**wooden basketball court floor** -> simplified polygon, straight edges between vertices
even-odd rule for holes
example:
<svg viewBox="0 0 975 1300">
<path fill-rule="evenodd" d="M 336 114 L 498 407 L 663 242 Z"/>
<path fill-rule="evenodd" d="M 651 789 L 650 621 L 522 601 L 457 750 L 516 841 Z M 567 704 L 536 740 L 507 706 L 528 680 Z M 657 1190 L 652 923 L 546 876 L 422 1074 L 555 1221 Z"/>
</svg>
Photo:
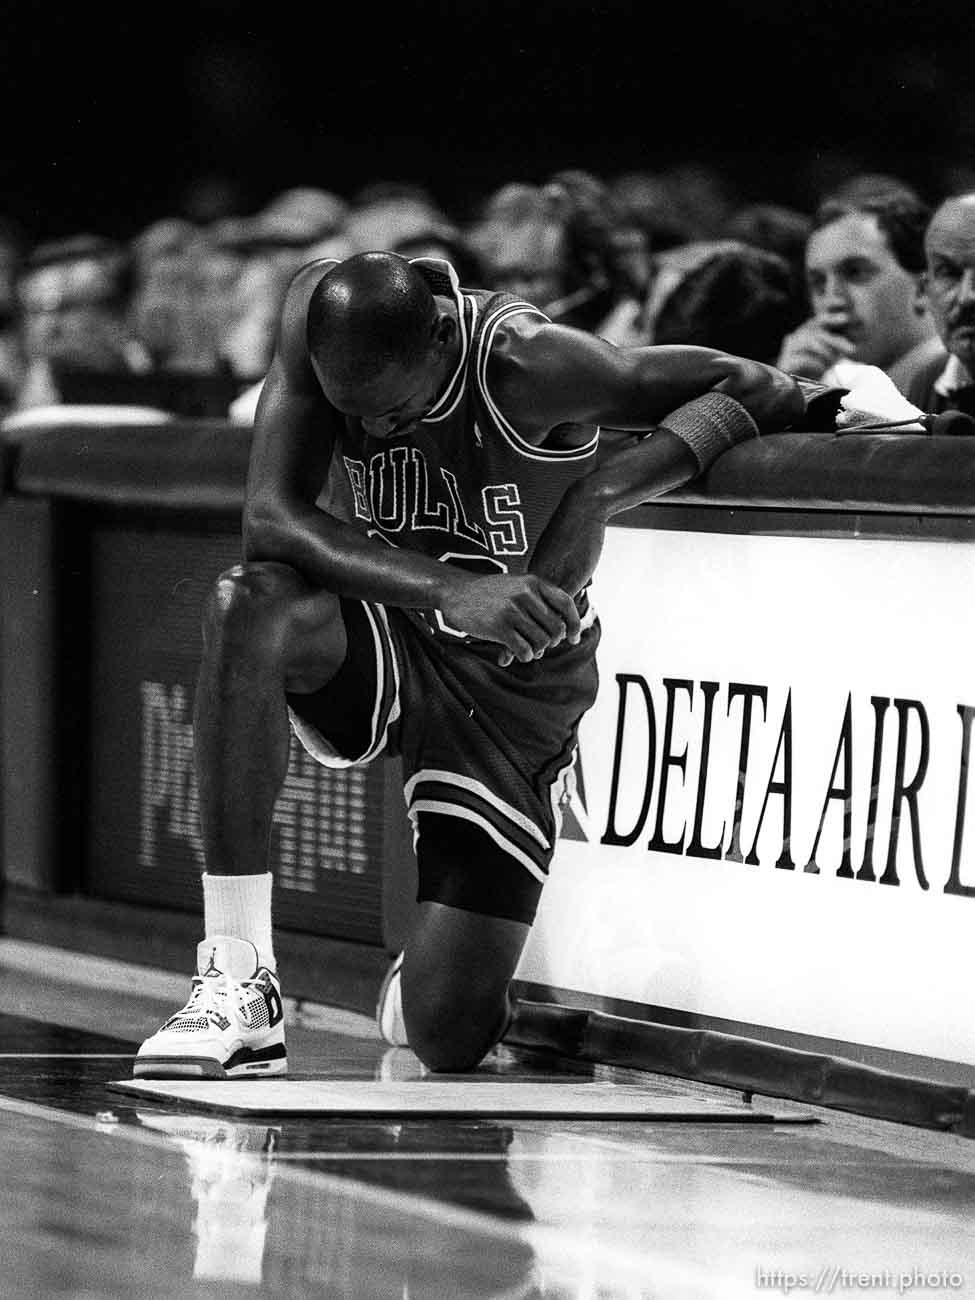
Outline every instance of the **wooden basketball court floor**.
<svg viewBox="0 0 975 1300">
<path fill-rule="evenodd" d="M 750 1109 L 739 1093 L 631 1071 L 576 1068 L 542 1055 L 500 1048 L 468 1082 L 471 1088 L 490 1088 L 500 1082 L 640 1084 L 652 1098 L 689 1113 L 666 1120 L 279 1116 L 240 1117 L 184 1110 L 159 1099 L 126 1096 L 106 1086 L 129 1075 L 137 1042 L 176 1006 L 158 976 L 0 939 L 0 1297 L 330 1297 L 401 1300 L 524 1297 L 535 1300 L 731 1299 L 773 1294 L 975 1295 L 975 1141 L 760 1097 L 750 1107 L 779 1121 L 693 1119 L 694 1109 Z M 366 1017 L 322 1008 L 289 1024 L 291 1070 L 302 1079 L 417 1081 L 424 1073 L 411 1052 L 385 1049 Z"/>
</svg>

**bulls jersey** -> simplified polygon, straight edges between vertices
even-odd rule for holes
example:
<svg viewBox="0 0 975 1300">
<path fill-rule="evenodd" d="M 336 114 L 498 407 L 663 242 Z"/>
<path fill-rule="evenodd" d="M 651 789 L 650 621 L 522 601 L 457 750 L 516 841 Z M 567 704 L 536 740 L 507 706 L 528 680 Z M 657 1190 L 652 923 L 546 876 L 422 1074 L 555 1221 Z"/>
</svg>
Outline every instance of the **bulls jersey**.
<svg viewBox="0 0 975 1300">
<path fill-rule="evenodd" d="M 508 294 L 462 290 L 452 268 L 442 260 L 418 259 L 412 264 L 422 272 L 434 293 L 454 300 L 460 332 L 460 355 L 454 371 L 438 401 L 412 433 L 391 439 L 366 436 L 359 419 L 345 416 L 345 430 L 334 456 L 326 489 L 319 504 L 376 539 L 477 571 L 525 573 L 536 545 L 567 487 L 593 467 L 599 429 L 572 427 L 573 447 L 533 446 L 522 437 L 493 400 L 487 376 L 489 358 L 496 343 L 547 319 L 540 310 Z"/>
</svg>

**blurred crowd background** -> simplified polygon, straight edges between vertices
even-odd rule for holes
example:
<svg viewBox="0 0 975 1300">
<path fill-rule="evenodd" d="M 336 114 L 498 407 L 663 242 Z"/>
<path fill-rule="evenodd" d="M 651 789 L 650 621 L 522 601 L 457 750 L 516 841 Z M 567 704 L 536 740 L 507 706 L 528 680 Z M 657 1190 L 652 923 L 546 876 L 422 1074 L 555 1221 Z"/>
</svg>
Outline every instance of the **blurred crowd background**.
<svg viewBox="0 0 975 1300">
<path fill-rule="evenodd" d="M 557 318 L 621 344 L 691 341 L 773 361 L 812 310 L 804 251 L 826 204 L 894 194 L 924 217 L 947 195 L 975 189 L 975 92 L 971 16 L 960 3 L 841 5 L 761 0 L 734 10 L 674 9 L 665 32 L 632 4 L 542 0 L 527 9 L 510 1 L 319 14 L 317 24 L 286 9 L 255 26 L 230 0 L 202 0 L 185 15 L 122 11 L 109 36 L 76 14 L 9 5 L 2 103 L 10 142 L 0 172 L 0 415 L 94 400 L 160 407 L 180 415 L 252 419 L 257 388 L 270 360 L 278 306 L 291 275 L 304 261 L 374 249 L 447 257 L 467 285 L 513 290 Z M 23 115 L 41 93 L 56 112 Z"/>
</svg>

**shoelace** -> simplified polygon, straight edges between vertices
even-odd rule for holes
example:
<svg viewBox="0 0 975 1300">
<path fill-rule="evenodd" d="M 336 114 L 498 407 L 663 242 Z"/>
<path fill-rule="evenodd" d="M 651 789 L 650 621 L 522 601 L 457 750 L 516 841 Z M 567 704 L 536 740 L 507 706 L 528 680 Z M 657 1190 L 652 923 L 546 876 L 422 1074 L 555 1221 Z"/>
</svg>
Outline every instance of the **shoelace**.
<svg viewBox="0 0 975 1300">
<path fill-rule="evenodd" d="M 235 999 L 226 995 L 231 992 L 234 983 L 225 972 L 217 976 L 198 977 L 194 978 L 191 994 L 185 1006 L 173 1017 L 173 1021 L 185 1018 L 203 1016 L 209 1019 L 211 1012 L 226 1018 L 228 1010 L 235 1010 Z"/>
<path fill-rule="evenodd" d="M 222 972 L 216 975 L 194 976 L 192 983 L 192 990 L 185 1006 L 167 1021 L 164 1028 L 172 1027 L 182 1020 L 204 1018 L 209 1021 L 214 1015 L 223 1019 L 232 1019 L 245 1029 L 250 1027 L 249 1019 L 241 1014 L 240 998 L 234 995 L 237 989 L 247 990 L 256 989 L 266 997 L 266 989 L 263 981 L 257 978 L 235 981 L 227 974 Z"/>
</svg>

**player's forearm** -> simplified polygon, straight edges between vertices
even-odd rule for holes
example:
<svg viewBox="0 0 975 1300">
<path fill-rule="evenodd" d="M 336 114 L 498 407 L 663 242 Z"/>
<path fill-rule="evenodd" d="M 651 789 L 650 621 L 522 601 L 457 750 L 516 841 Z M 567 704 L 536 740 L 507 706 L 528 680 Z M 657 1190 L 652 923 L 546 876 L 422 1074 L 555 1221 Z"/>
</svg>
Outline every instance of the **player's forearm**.
<svg viewBox="0 0 975 1300">
<path fill-rule="evenodd" d="M 555 516 L 574 516 L 577 522 L 584 520 L 608 521 L 612 516 L 684 485 L 699 474 L 699 464 L 685 442 L 667 428 L 661 427 L 648 436 L 633 440 L 604 458 L 596 469 L 573 485 Z"/>
<path fill-rule="evenodd" d="M 412 551 L 396 548 L 363 536 L 355 528 L 314 507 L 274 511 L 252 511 L 245 514 L 244 542 L 245 557 L 250 561 L 274 561 L 292 566 L 311 583 L 340 595 L 361 598 L 393 606 L 428 609 L 439 608 L 450 592 L 471 579 L 464 571 Z"/>
<path fill-rule="evenodd" d="M 566 495 L 538 543 L 529 566 L 530 572 L 551 582 L 574 597 L 588 584 L 594 573 L 601 554 L 605 535 L 606 521 L 581 495 L 571 492 Z"/>
<path fill-rule="evenodd" d="M 568 489 L 538 543 L 531 562 L 531 571 L 575 595 L 591 580 L 603 546 L 606 525 L 612 516 L 681 486 L 698 474 L 698 464 L 686 445 L 668 430 L 662 428 L 649 437 L 628 443 L 605 458 L 597 468 Z"/>
</svg>

